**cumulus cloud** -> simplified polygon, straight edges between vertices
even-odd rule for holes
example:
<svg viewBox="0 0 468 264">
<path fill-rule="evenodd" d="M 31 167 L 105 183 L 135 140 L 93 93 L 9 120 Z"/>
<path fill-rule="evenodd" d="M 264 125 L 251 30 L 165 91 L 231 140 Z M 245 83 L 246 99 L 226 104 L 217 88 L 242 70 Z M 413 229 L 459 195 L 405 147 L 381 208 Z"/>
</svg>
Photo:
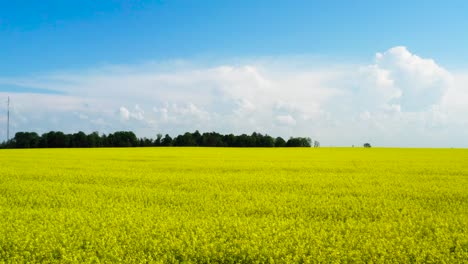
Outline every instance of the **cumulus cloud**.
<svg viewBox="0 0 468 264">
<path fill-rule="evenodd" d="M 136 119 L 137 120 L 144 120 L 144 113 L 145 113 L 143 109 L 138 105 L 137 106 L 136 104 L 134 113 L 132 113 L 132 117 Z"/>
<path fill-rule="evenodd" d="M 395 47 L 383 53 L 377 53 L 375 68 L 381 72 L 383 78 L 381 86 L 393 91 L 387 94 L 388 99 L 394 99 L 393 102 L 399 103 L 404 110 L 411 111 L 428 110 L 435 104 L 439 103 L 444 93 L 452 81 L 452 76 L 448 71 L 436 64 L 434 60 L 422 58 L 408 51 L 407 47 Z"/>
<path fill-rule="evenodd" d="M 398 107 L 402 112 L 411 112 L 428 111 L 435 105 L 439 104 L 447 91 L 453 84 L 453 75 L 430 59 L 422 58 L 412 53 L 405 47 L 394 47 L 385 52 L 376 54 L 375 59 L 375 63 L 367 66 L 360 67 L 358 77 L 354 79 L 354 85 L 358 90 L 352 95 L 359 104 L 359 108 L 363 111 L 374 111 L 377 109 L 385 109 Z"/>
<path fill-rule="evenodd" d="M 133 111 L 131 111 L 125 107 L 123 106 L 120 107 L 118 112 L 119 112 L 120 119 L 123 121 L 127 121 L 131 119 L 138 120 L 138 121 L 142 121 L 146 118 L 144 117 L 145 111 L 137 104 L 135 106 Z"/>
<path fill-rule="evenodd" d="M 179 125 L 183 124 L 188 125 L 192 125 L 196 123 L 202 124 L 209 121 L 211 114 L 192 103 L 184 103 L 180 104 L 174 103 L 170 104 L 166 102 L 161 106 L 157 107 L 153 107 L 153 112 L 156 114 L 155 119 L 156 121 L 165 125 Z"/>
<path fill-rule="evenodd" d="M 73 130 L 109 132 L 122 129 L 135 130 L 139 136 L 153 136 L 158 132 L 175 134 L 197 129 L 201 131 L 219 131 L 225 133 L 250 133 L 254 131 L 283 136 L 309 136 L 322 141 L 322 145 L 348 145 L 371 141 L 376 145 L 424 145 L 433 146 L 436 141 L 443 147 L 457 140 L 446 136 L 452 131 L 468 131 L 464 116 L 468 113 L 468 73 L 448 71 L 431 59 L 411 53 L 406 47 L 395 47 L 377 54 L 368 65 L 345 64 L 339 65 L 281 59 L 247 60 L 246 63 L 205 66 L 188 63 L 153 63 L 131 66 L 111 66 L 78 72 L 64 72 L 24 78 L 0 77 L 0 83 L 58 91 L 58 94 L 28 94 L 10 93 L 14 106 L 14 125 L 16 130 Z M 0 96 L 6 98 L 7 94 L 3 92 Z"/>
<path fill-rule="evenodd" d="M 119 112 L 120 118 L 125 121 L 125 120 L 129 120 L 130 116 L 130 113 L 128 109 L 124 107 L 120 107 Z"/>
</svg>

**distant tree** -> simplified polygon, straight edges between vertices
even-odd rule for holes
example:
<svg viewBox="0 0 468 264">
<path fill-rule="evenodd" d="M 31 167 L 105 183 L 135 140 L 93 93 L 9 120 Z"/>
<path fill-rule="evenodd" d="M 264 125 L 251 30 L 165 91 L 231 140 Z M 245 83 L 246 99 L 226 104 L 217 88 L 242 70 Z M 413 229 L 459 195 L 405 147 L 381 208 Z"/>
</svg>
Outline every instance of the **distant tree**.
<svg viewBox="0 0 468 264">
<path fill-rule="evenodd" d="M 316 141 L 314 141 L 314 148 L 316 148 L 320 147 L 320 142 Z"/>
<path fill-rule="evenodd" d="M 272 137 L 268 135 L 265 135 L 262 140 L 262 143 L 264 147 L 275 147 L 275 139 Z"/>
<path fill-rule="evenodd" d="M 14 137 L 10 143 L 12 145 L 16 148 L 37 148 L 39 145 L 40 138 L 38 134 L 34 132 L 17 132 Z"/>
<path fill-rule="evenodd" d="M 71 135 L 67 135 L 60 131 L 56 132 L 55 131 L 51 131 L 46 134 L 47 146 L 45 147 L 52 148 L 63 148 L 70 147 L 70 144 L 69 146 Z"/>
<path fill-rule="evenodd" d="M 42 148 L 47 148 L 48 146 L 48 142 L 47 135 L 49 134 L 45 133 L 41 135 L 39 143 L 39 147 Z"/>
<path fill-rule="evenodd" d="M 236 136 L 232 134 L 228 134 L 228 135 L 223 136 L 223 141 L 227 147 L 232 147 L 236 146 L 236 142 L 237 138 Z"/>
<path fill-rule="evenodd" d="M 216 146 L 220 147 L 227 146 L 227 144 L 224 140 L 224 138 L 221 134 L 214 132 L 211 132 L 207 133 L 203 133 L 202 137 L 201 138 L 201 142 L 200 146 L 211 147 L 216 147 Z"/>
<path fill-rule="evenodd" d="M 152 139 L 144 137 L 145 138 L 140 138 L 139 141 L 139 146 L 142 147 L 149 147 L 154 145 L 152 144 L 154 144 Z"/>
<path fill-rule="evenodd" d="M 198 130 L 195 131 L 195 132 L 191 134 L 192 137 L 195 142 L 196 147 L 197 146 L 200 146 L 202 142 L 202 136 Z"/>
<path fill-rule="evenodd" d="M 195 138 L 193 137 L 191 133 L 187 132 L 185 134 L 177 136 L 178 137 L 174 138 L 173 143 L 174 146 L 197 146 Z"/>
<path fill-rule="evenodd" d="M 110 144 L 110 146 L 115 147 L 134 147 L 138 146 L 139 142 L 136 136 L 133 132 L 129 131 L 119 131 L 108 135 L 108 140 Z"/>
<path fill-rule="evenodd" d="M 206 132 L 201 135 L 198 130 L 192 133 L 187 132 L 172 139 L 167 133 L 163 138 L 162 134 L 158 134 L 155 140 L 146 137 L 138 138 L 132 131 L 118 131 L 107 135 L 94 132 L 88 135 L 81 131 L 73 134 L 65 134 L 59 131 L 52 131 L 45 133 L 40 136 L 34 132 L 17 132 L 14 138 L 8 141 L 0 144 L 0 148 L 34 148 L 38 147 L 42 148 L 91 147 L 132 147 L 163 146 L 197 146 L 220 147 L 310 147 L 312 143 L 311 139 L 303 137 L 291 138 L 286 142 L 282 137 L 274 138 L 266 134 L 254 132 L 251 135 L 243 134 L 237 136 L 233 134 L 224 135 L 216 132 Z M 314 141 L 314 146 L 319 147 L 318 141 Z"/>
<path fill-rule="evenodd" d="M 254 142 L 251 137 L 245 134 L 243 134 L 241 135 L 236 137 L 235 146 L 236 147 L 250 147 L 254 146 Z"/>
<path fill-rule="evenodd" d="M 286 145 L 286 141 L 281 137 L 277 137 L 275 140 L 275 147 L 285 147 Z"/>
<path fill-rule="evenodd" d="M 153 143 L 154 146 L 161 146 L 162 134 L 158 133 L 156 138 Z"/>
<path fill-rule="evenodd" d="M 100 137 L 98 132 L 94 132 L 88 135 L 87 136 L 87 142 L 88 147 L 99 147 L 103 146 L 103 140 L 105 139 L 105 135 L 102 136 L 104 137 Z"/>
<path fill-rule="evenodd" d="M 258 133 L 255 141 L 257 147 L 274 147 L 275 145 L 275 139 L 268 135 L 263 135 L 259 133 Z"/>
<path fill-rule="evenodd" d="M 370 143 L 366 143 L 362 145 L 364 146 L 362 147 L 367 148 L 371 148 L 371 144 Z"/>
<path fill-rule="evenodd" d="M 88 140 L 87 136 L 84 132 L 80 131 L 79 132 L 72 135 L 71 134 L 70 141 L 70 147 L 76 147 L 83 148 L 88 147 Z"/>
<path fill-rule="evenodd" d="M 291 137 L 286 143 L 286 147 L 311 147 L 311 144 L 312 142 L 310 138 L 300 137 L 295 138 Z"/>
<path fill-rule="evenodd" d="M 172 146 L 173 139 L 172 139 L 167 133 L 161 141 L 161 146 Z"/>
<path fill-rule="evenodd" d="M 106 147 L 111 147 L 109 140 L 109 139 L 108 135 L 104 134 L 100 137 L 100 142 L 101 146 Z M 111 135 L 110 133 L 109 135 Z"/>
</svg>

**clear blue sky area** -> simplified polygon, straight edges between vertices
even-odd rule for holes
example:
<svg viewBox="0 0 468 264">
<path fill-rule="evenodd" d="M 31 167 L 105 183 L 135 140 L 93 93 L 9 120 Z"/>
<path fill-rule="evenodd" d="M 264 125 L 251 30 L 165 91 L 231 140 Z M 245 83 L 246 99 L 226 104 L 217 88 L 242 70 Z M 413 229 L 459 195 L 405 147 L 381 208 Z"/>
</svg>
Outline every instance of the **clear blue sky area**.
<svg viewBox="0 0 468 264">
<path fill-rule="evenodd" d="M 153 60 L 182 59 L 200 56 L 231 57 L 272 56 L 294 54 L 315 54 L 357 60 L 371 58 L 374 53 L 398 45 L 408 46 L 422 55 L 436 57 L 439 63 L 448 67 L 465 66 L 468 55 L 468 0 L 436 1 L 366 1 L 362 0 L 346 1 L 331 0 L 323 1 L 272 0 L 200 1 L 163 0 L 159 1 L 98 1 L 94 0 L 66 1 L 62 0 L 26 1 L 16 1 L 2 0 L 0 6 L 0 76 L 22 75 L 64 69 L 80 69 L 102 64 L 130 64 Z"/>
</svg>

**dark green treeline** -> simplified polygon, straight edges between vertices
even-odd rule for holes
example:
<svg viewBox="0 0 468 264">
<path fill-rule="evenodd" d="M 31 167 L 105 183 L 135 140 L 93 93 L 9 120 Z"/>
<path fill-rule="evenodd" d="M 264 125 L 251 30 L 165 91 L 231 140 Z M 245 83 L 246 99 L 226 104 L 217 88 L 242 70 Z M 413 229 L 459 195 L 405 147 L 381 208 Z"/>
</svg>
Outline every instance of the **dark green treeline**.
<svg viewBox="0 0 468 264">
<path fill-rule="evenodd" d="M 105 147 L 130 147 L 173 146 L 189 146 L 212 147 L 311 147 L 312 143 L 311 138 L 299 137 L 292 137 L 286 141 L 280 137 L 275 138 L 255 132 L 250 135 L 234 135 L 232 134 L 224 135 L 214 132 L 200 134 L 197 130 L 193 133 L 188 132 L 173 138 L 167 134 L 164 136 L 158 134 L 155 139 L 147 138 L 138 138 L 132 131 L 120 131 L 106 135 L 95 132 L 88 134 L 81 132 L 70 134 L 52 131 L 41 135 L 34 132 L 17 132 L 14 138 L 9 141 L 0 144 L 0 148 L 82 148 Z M 319 143 L 315 141 L 313 146 L 318 147 Z"/>
</svg>

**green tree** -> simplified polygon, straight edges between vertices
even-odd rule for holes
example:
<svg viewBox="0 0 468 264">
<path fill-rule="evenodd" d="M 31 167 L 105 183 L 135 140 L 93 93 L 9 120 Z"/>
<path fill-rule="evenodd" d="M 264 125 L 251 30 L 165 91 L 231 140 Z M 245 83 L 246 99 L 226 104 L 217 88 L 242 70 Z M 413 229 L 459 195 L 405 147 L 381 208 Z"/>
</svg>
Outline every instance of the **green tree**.
<svg viewBox="0 0 468 264">
<path fill-rule="evenodd" d="M 281 137 L 277 137 L 275 140 L 275 147 L 285 147 L 286 145 L 286 141 Z"/>
<path fill-rule="evenodd" d="M 101 137 L 99 136 L 98 132 L 94 132 L 88 135 L 87 136 L 87 143 L 88 147 L 99 147 L 103 146 L 103 141 Z M 105 137 L 105 135 L 102 136 Z"/>
<path fill-rule="evenodd" d="M 154 146 L 161 146 L 162 142 L 161 143 L 162 139 L 162 134 L 158 133 L 156 139 L 154 141 Z"/>
<path fill-rule="evenodd" d="M 15 148 L 36 148 L 39 146 L 40 138 L 38 134 L 34 132 L 17 132 L 14 137 L 12 142 Z"/>
<path fill-rule="evenodd" d="M 289 139 L 286 144 L 286 147 L 311 147 L 312 140 L 309 138 L 303 137 L 299 137 L 293 138 L 293 137 Z"/>
<path fill-rule="evenodd" d="M 162 140 L 161 142 L 161 146 L 172 146 L 173 139 L 167 134 L 166 134 Z"/>
<path fill-rule="evenodd" d="M 86 134 L 84 132 L 80 131 L 79 132 L 72 135 L 70 141 L 70 147 L 74 147 L 83 148 L 88 147 L 88 138 Z"/>
</svg>

